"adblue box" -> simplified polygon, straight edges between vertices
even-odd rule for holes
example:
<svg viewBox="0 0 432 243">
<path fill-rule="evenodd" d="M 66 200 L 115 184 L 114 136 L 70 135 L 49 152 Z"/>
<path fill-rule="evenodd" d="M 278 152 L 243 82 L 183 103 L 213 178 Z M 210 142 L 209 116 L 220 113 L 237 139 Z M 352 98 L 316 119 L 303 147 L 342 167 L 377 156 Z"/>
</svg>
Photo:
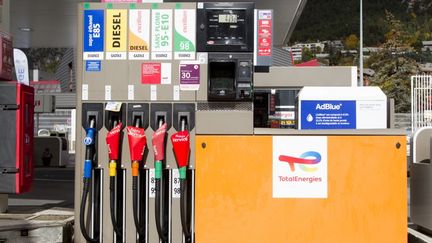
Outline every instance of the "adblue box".
<svg viewBox="0 0 432 243">
<path fill-rule="evenodd" d="M 309 129 L 383 129 L 387 128 L 387 97 L 379 87 L 304 87 L 300 92 L 298 96 L 298 128 L 302 130 Z"/>
</svg>

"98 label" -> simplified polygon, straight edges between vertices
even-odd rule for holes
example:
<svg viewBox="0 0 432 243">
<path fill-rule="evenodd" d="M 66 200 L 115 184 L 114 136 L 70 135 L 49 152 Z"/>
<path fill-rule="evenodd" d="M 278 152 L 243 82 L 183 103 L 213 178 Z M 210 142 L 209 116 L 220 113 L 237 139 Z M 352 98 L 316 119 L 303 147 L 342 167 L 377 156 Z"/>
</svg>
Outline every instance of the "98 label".
<svg viewBox="0 0 432 243">
<path fill-rule="evenodd" d="M 180 192 L 181 194 L 180 185 L 180 179 L 179 170 L 177 169 L 173 169 L 172 172 L 172 198 L 180 198 Z"/>
</svg>

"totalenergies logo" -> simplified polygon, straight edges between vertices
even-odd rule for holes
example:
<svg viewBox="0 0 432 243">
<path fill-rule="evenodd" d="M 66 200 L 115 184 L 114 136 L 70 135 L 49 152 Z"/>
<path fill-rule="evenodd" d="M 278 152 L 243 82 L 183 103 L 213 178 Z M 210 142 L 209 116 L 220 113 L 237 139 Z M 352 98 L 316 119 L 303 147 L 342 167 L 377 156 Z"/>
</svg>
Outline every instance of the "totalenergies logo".
<svg viewBox="0 0 432 243">
<path fill-rule="evenodd" d="M 292 172 L 296 171 L 295 170 L 295 164 L 299 165 L 300 169 L 306 172 L 316 172 L 319 168 L 315 166 L 310 166 L 317 164 L 321 162 L 321 154 L 315 151 L 308 151 L 298 156 L 300 157 L 295 157 L 284 155 L 280 155 L 279 157 L 279 161 L 282 162 L 288 163 Z"/>
</svg>

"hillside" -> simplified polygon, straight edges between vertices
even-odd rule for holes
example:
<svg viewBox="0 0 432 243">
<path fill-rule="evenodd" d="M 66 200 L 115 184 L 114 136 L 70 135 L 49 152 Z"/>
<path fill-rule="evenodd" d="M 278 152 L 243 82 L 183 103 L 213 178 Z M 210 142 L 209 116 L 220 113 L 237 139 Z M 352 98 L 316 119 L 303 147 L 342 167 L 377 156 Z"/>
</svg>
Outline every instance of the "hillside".
<svg viewBox="0 0 432 243">
<path fill-rule="evenodd" d="M 291 43 L 308 41 L 344 39 L 351 34 L 359 35 L 359 0 L 307 0 L 307 3 L 294 31 L 290 41 Z M 363 0 L 364 32 L 364 40 L 365 46 L 376 46 L 383 42 L 385 33 L 389 30 L 385 20 L 385 10 L 390 11 L 405 24 L 412 25 L 416 30 L 417 26 L 424 26 L 420 28 L 429 28 L 432 24 L 430 16 L 432 16 L 431 0 L 412 0 L 408 1 L 388 0 L 382 0 L 378 1 L 372 0 Z"/>
</svg>

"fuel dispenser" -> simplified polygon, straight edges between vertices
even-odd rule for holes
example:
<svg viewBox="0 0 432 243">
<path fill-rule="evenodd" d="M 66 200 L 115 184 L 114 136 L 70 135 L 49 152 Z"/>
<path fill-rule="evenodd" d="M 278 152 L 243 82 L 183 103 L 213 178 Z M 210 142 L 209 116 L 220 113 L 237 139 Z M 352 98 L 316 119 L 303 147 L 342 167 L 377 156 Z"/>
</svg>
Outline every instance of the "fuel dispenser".
<svg viewBox="0 0 432 243">
<path fill-rule="evenodd" d="M 392 240 L 406 238 L 406 232 L 395 223 L 405 222 L 403 194 L 395 185 L 402 185 L 400 158 L 404 144 L 399 134 L 381 130 L 363 131 L 361 138 L 357 131 L 303 131 L 283 129 L 295 127 L 294 103 L 285 101 L 287 97 L 296 97 L 299 85 L 286 89 L 285 68 L 271 70 L 273 23 L 272 10 L 257 10 L 254 3 L 226 2 L 170 3 L 84 3 L 79 5 L 79 36 L 78 49 L 77 108 L 82 110 L 82 125 L 90 135 L 95 134 L 96 141 L 89 144 L 90 156 L 77 148 L 77 171 L 84 167 L 85 182 L 92 180 L 92 186 L 76 187 L 76 196 L 91 190 L 90 213 L 84 218 L 90 228 L 81 227 L 85 240 L 77 232 L 77 242 L 144 242 L 148 243 L 291 242 L 346 242 L 351 234 L 363 242 L 380 241 L 373 228 L 391 232 Z M 119 149 L 130 153 L 119 153 L 116 164 L 99 163 L 93 154 L 109 154 L 108 146 L 97 142 L 97 138 L 116 132 L 114 121 L 127 125 L 128 140 L 119 138 Z M 115 203 L 111 203 L 105 186 L 113 180 L 102 171 L 111 169 L 112 176 L 116 170 Z M 106 112 L 103 118 L 103 104 L 114 100 L 123 102 L 121 113 Z M 109 215 L 109 209 L 114 209 L 113 226 L 104 223 Z M 378 209 L 384 220 L 371 213 L 371 209 Z M 84 138 L 87 134 L 83 130 L 77 134 L 77 138 Z M 290 158 L 295 160 L 278 162 L 277 158 Z M 368 234 L 358 233 L 358 224 Z M 375 108 L 370 103 L 358 108 Z M 376 178 L 362 179 L 376 172 Z M 85 215 L 85 206 L 76 213 Z M 389 207 L 382 206 L 390 200 L 393 204 Z M 130 161 L 132 165 L 124 166 L 124 161 Z M 84 157 L 90 159 L 83 166 Z M 389 153 L 380 153 L 385 147 Z M 329 218 L 336 223 L 327 224 Z M 102 120 L 107 124 L 102 129 Z M 301 188 L 292 192 L 290 188 Z M 353 215 L 347 221 L 346 215 Z"/>
<path fill-rule="evenodd" d="M 152 136 L 152 145 L 154 156 L 154 185 L 155 183 L 154 191 L 155 195 L 154 204 L 154 211 L 156 228 L 159 240 L 163 243 L 171 242 L 171 214 L 172 216 L 171 207 L 172 198 L 171 193 L 171 172 L 168 166 L 166 159 L 167 132 L 171 126 L 172 118 L 172 105 L 164 103 L 158 103 L 154 104 L 151 104 L 151 126 L 154 132 Z"/>
</svg>

